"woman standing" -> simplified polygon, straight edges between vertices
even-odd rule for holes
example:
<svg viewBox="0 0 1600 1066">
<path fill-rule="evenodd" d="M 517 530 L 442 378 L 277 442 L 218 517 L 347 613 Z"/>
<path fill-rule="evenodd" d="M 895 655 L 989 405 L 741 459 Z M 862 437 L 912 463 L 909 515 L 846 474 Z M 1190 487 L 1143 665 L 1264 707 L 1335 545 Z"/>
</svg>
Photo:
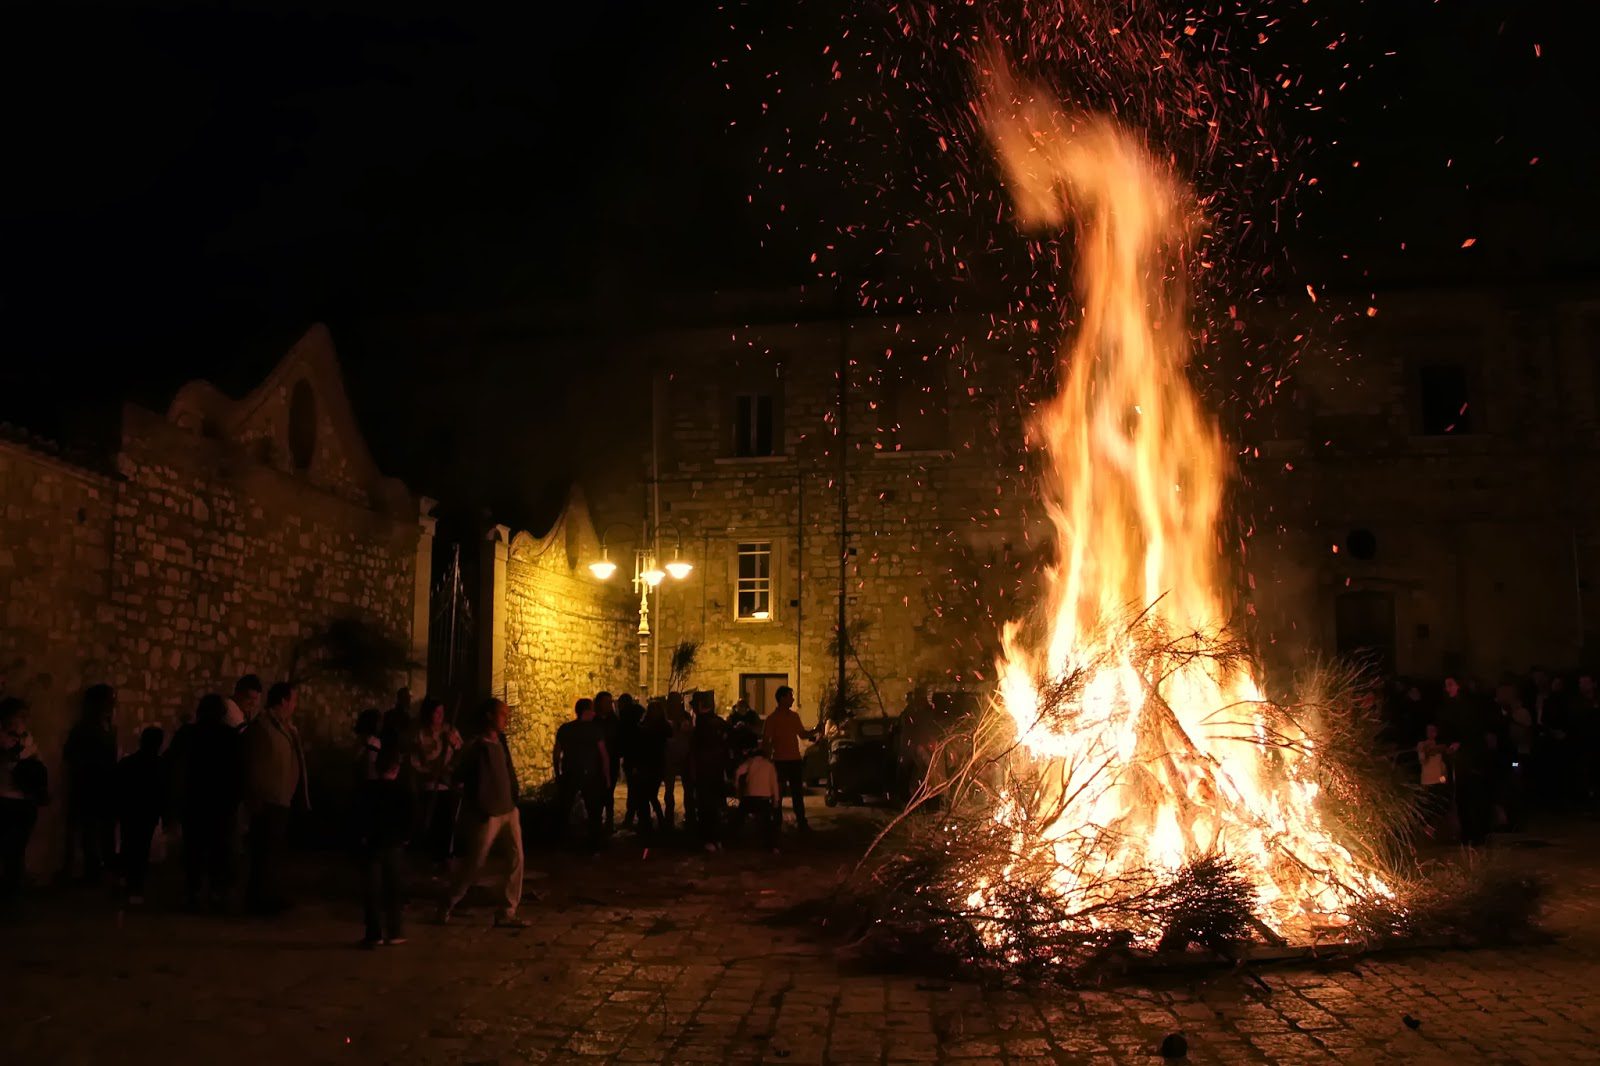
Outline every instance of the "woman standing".
<svg viewBox="0 0 1600 1066">
<path fill-rule="evenodd" d="M 420 801 L 421 844 L 425 852 L 437 862 L 447 862 L 452 850 L 453 832 L 460 801 L 453 780 L 454 765 L 462 747 L 462 737 L 445 722 L 445 708 L 440 700 L 430 697 L 423 700 L 409 757 L 412 776 Z"/>
</svg>

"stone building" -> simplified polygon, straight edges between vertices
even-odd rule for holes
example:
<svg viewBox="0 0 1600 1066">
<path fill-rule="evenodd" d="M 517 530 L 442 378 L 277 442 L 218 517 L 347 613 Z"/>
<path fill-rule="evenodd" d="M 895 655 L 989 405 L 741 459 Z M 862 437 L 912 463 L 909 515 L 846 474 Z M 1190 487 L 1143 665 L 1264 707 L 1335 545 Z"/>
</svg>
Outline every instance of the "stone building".
<svg viewBox="0 0 1600 1066">
<path fill-rule="evenodd" d="M 1433 677 L 1461 671 L 1491 680 L 1504 671 L 1593 666 L 1600 624 L 1600 505 L 1600 291 L 1594 285 L 1421 289 L 1378 294 L 1375 317 L 1359 317 L 1341 338 L 1352 358 L 1308 358 L 1298 370 L 1295 395 L 1275 408 L 1259 443 L 1263 453 L 1253 488 L 1260 527 L 1250 551 L 1264 630 L 1290 654 L 1366 651 L 1403 673 Z"/>
<path fill-rule="evenodd" d="M 848 642 L 847 683 L 860 707 L 898 712 L 912 689 L 985 691 L 1003 624 L 1028 609 L 1044 536 L 1022 411 L 1048 393 L 1053 352 L 1028 324 L 1008 337 L 987 320 L 917 315 L 840 319 L 826 309 L 779 302 L 738 308 L 719 324 L 655 330 L 618 344 L 598 402 L 629 413 L 616 421 L 639 427 L 584 487 L 617 572 L 610 601 L 581 564 L 599 557 L 588 537 L 564 540 L 570 603 L 620 612 L 602 641 L 611 689 L 665 691 L 673 648 L 688 640 L 699 646 L 687 687 L 712 689 L 723 708 L 741 695 L 765 711 L 778 684 L 795 685 L 809 720 L 836 684 L 841 570 Z M 1242 468 L 1229 505 L 1250 535 L 1238 570 L 1240 607 L 1275 674 L 1317 655 L 1362 653 L 1397 671 L 1430 677 L 1461 670 L 1489 678 L 1536 663 L 1566 668 L 1590 661 L 1600 609 L 1590 584 L 1600 560 L 1600 515 L 1588 490 L 1600 472 L 1600 293 L 1590 287 L 1538 287 L 1379 293 L 1376 314 L 1342 322 L 1300 362 L 1290 390 L 1261 416 L 1243 422 Z M 661 565 L 677 554 L 695 567 L 683 580 L 665 578 L 649 599 L 650 641 L 640 657 L 630 639 L 641 614 L 626 585 L 643 529 Z"/>
<path fill-rule="evenodd" d="M 267 681 L 312 673 L 301 694 L 301 725 L 312 742 L 343 741 L 352 709 L 381 698 L 338 675 L 318 675 L 306 642 L 337 620 L 354 620 L 426 664 L 433 523 L 430 504 L 376 469 L 350 412 L 331 338 L 321 325 L 313 327 L 248 395 L 233 400 L 202 380 L 180 388 L 164 415 L 124 404 L 113 451 L 101 458 L 67 457 L 17 434 L 0 441 L 0 649 L 7 692 L 30 700 L 35 736 L 47 758 L 57 757 L 84 686 L 106 680 L 119 691 L 119 728 L 125 746 L 141 723 L 170 726 L 208 691 L 229 691 L 236 676 L 253 671 Z M 46 831 L 35 838 L 35 861 L 55 843 Z M 424 669 L 409 672 L 414 689 L 426 686 Z"/>
</svg>

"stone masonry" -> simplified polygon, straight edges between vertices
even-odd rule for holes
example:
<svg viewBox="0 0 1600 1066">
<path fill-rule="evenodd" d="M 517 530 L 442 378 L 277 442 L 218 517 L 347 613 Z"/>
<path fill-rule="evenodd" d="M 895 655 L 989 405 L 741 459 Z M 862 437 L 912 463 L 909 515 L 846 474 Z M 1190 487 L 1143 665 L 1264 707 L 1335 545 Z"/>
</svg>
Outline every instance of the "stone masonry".
<svg viewBox="0 0 1600 1066">
<path fill-rule="evenodd" d="M 418 663 L 425 663 L 428 577 L 432 519 L 403 486 L 379 476 L 353 423 L 327 332 L 316 326 L 248 397 L 234 402 L 201 381 L 181 389 L 166 417 L 130 405 L 123 411 L 120 444 L 107 472 L 68 463 L 32 447 L 0 443 L 0 488 L 5 534 L 0 546 L 0 602 L 5 603 L 0 645 L 8 691 L 30 699 L 35 735 L 48 759 L 57 757 L 84 686 L 106 680 L 119 689 L 119 735 L 127 748 L 142 724 L 174 725 L 207 691 L 228 692 L 237 675 L 254 671 L 267 683 L 307 672 L 301 641 L 337 618 L 356 618 L 393 638 Z M 302 686 L 300 721 L 310 742 L 328 747 L 346 737 L 351 711 L 393 694 L 357 691 L 338 677 L 322 676 Z M 56 844 L 48 830 L 35 836 L 35 858 Z M 420 669 L 410 682 L 426 685 Z"/>
<path fill-rule="evenodd" d="M 512 709 L 508 740 L 524 787 L 549 780 L 555 729 L 571 716 L 576 699 L 603 690 L 637 692 L 637 614 L 630 615 L 625 579 L 604 585 L 593 577 L 586 565 L 599 557 L 598 541 L 581 494 L 575 494 L 557 522 L 542 537 L 497 527 L 488 534 L 483 570 L 490 612 L 484 648 L 487 690 L 504 699 Z"/>
</svg>

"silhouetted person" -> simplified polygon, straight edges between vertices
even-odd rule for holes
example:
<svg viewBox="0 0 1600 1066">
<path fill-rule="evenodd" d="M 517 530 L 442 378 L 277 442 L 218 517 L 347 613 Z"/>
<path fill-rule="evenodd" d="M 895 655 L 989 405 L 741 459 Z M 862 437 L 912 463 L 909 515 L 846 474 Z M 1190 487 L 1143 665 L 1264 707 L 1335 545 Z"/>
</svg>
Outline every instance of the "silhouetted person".
<svg viewBox="0 0 1600 1066">
<path fill-rule="evenodd" d="M 611 692 L 602 690 L 594 696 L 594 719 L 602 729 L 609 763 L 606 784 L 606 796 L 602 812 L 605 831 L 609 832 L 613 829 L 614 815 L 614 793 L 620 771 L 621 750 L 619 742 L 620 724 Z"/>
<path fill-rule="evenodd" d="M 398 748 L 385 748 L 378 754 L 371 778 L 361 782 L 356 799 L 357 846 L 362 878 L 365 932 L 361 945 L 368 948 L 384 945 L 392 946 L 404 943 L 399 881 L 401 854 L 411 832 L 413 806 L 411 797 L 399 779 L 402 757 Z"/>
<path fill-rule="evenodd" d="M 262 682 L 256 674 L 245 674 L 239 678 L 234 687 L 232 697 L 225 701 L 224 724 L 236 730 L 242 730 L 255 716 L 259 710 L 264 691 Z"/>
<path fill-rule="evenodd" d="M 664 823 L 670 830 L 676 823 L 676 795 L 678 783 L 682 783 L 684 799 L 684 820 L 686 825 L 693 822 L 695 799 L 690 761 L 693 718 L 685 708 L 682 692 L 673 691 L 668 694 L 665 713 L 669 734 L 665 750 L 663 787 L 664 795 Z"/>
<path fill-rule="evenodd" d="M 716 714 L 711 692 L 697 690 L 692 699 L 695 718 L 690 744 L 690 759 L 696 797 L 695 805 L 697 833 L 706 851 L 721 851 L 721 818 L 726 805 L 726 790 L 730 756 L 727 724 Z"/>
<path fill-rule="evenodd" d="M 644 710 L 629 694 L 623 693 L 616 701 L 617 735 L 616 739 L 618 759 L 613 760 L 614 764 L 620 762 L 620 770 L 625 791 L 625 805 L 624 827 L 633 827 L 636 822 L 636 809 L 638 805 L 636 768 L 633 764 L 633 755 Z"/>
<path fill-rule="evenodd" d="M 67 797 L 66 829 L 61 880 L 70 882 L 77 852 L 82 851 L 84 879 L 97 879 L 114 850 L 115 828 L 115 781 L 118 753 L 115 726 L 116 691 L 111 685 L 97 684 L 85 691 L 80 718 L 69 733 L 62 755 Z"/>
<path fill-rule="evenodd" d="M 654 699 L 649 704 L 637 729 L 630 751 L 625 754 L 625 763 L 631 775 L 629 787 L 636 808 L 634 813 L 640 832 L 648 835 L 667 824 L 659 794 L 663 781 L 667 745 L 672 733 L 666 717 L 664 700 Z"/>
<path fill-rule="evenodd" d="M 247 903 L 258 913 L 276 914 L 291 906 L 283 888 L 282 873 L 291 811 L 297 803 L 309 807 L 305 762 L 299 734 L 293 720 L 297 697 L 294 687 L 286 681 L 274 684 L 268 692 L 265 710 L 251 721 L 244 734 L 249 801 L 251 814 L 249 847 L 251 861 Z"/>
<path fill-rule="evenodd" d="M 182 823 L 187 897 L 190 907 L 198 907 L 208 891 L 212 906 L 223 907 L 234 882 L 234 861 L 240 807 L 244 791 L 243 739 L 239 731 L 228 725 L 226 702 L 219 694 L 209 694 L 200 700 L 184 758 L 178 807 Z"/>
<path fill-rule="evenodd" d="M 589 846 L 598 847 L 605 831 L 603 811 L 611 797 L 610 769 L 613 764 L 602 725 L 597 719 L 594 702 L 588 699 L 579 699 L 575 704 L 574 717 L 556 729 L 552 763 L 557 789 L 558 828 L 565 830 L 575 800 L 581 799 L 585 807 Z"/>
<path fill-rule="evenodd" d="M 120 761 L 117 767 L 116 787 L 121 866 L 129 904 L 142 904 L 153 838 L 165 807 L 166 789 L 161 750 L 165 735 L 161 727 L 151 726 L 141 731 L 137 750 Z"/>
<path fill-rule="evenodd" d="M 515 770 L 504 734 L 510 710 L 504 702 L 490 697 L 479 710 L 479 733 L 463 750 L 457 773 L 463 787 L 462 827 L 466 835 L 460 868 L 438 915 L 441 923 L 450 921 L 457 906 L 477 880 L 491 852 L 498 847 L 506 853 L 510 864 L 504 885 L 503 902 L 496 913 L 495 926 L 521 928 L 527 924 L 516 916 L 522 894 L 524 857 L 519 812 L 517 806 L 519 791 Z"/>
<path fill-rule="evenodd" d="M 23 881 L 27 848 L 36 824 L 38 805 L 46 799 L 44 768 L 38 757 L 38 749 L 28 728 L 28 706 L 21 698 L 7 697 L 0 701 L 0 907 L 16 899 Z"/>
<path fill-rule="evenodd" d="M 804 831 L 809 829 L 804 804 L 804 768 L 801 740 L 813 736 L 815 731 L 805 729 L 794 707 L 794 692 L 790 686 L 781 686 L 775 692 L 776 708 L 763 725 L 763 739 L 778 773 L 780 786 L 790 796 L 797 828 Z"/>
</svg>

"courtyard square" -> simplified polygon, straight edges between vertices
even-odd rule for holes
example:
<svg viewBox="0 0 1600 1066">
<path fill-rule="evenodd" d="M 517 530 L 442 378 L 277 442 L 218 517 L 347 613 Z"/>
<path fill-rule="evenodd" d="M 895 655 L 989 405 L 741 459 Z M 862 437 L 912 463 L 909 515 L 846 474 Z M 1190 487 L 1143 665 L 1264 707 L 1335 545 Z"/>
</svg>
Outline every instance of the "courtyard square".
<svg viewBox="0 0 1600 1066">
<path fill-rule="evenodd" d="M 598 857 L 532 852 L 525 930 L 492 929 L 489 906 L 476 906 L 448 926 L 432 925 L 429 901 L 413 899 L 406 946 L 358 951 L 359 915 L 346 869 L 333 856 L 302 867 L 302 904 L 277 922 L 182 914 L 159 904 L 135 913 L 88 892 L 38 899 L 27 922 L 7 929 L 6 1019 L 0 1054 L 9 1063 L 501 1063 L 1123 1063 L 1154 1062 L 1163 1036 L 1184 1032 L 1191 1062 L 1573 1063 L 1600 1060 L 1600 831 L 1573 823 L 1501 840 L 1496 858 L 1539 869 L 1553 881 L 1549 944 L 1502 949 L 1400 953 L 1325 964 L 1264 966 L 1245 974 L 1213 970 L 1087 989 L 996 987 L 919 974 L 872 972 L 842 963 L 835 943 L 786 915 L 793 906 L 827 895 L 871 828 L 865 812 L 821 812 L 816 833 L 776 857 L 737 848 L 713 857 L 669 846 L 644 857 L 624 835 Z"/>
</svg>

